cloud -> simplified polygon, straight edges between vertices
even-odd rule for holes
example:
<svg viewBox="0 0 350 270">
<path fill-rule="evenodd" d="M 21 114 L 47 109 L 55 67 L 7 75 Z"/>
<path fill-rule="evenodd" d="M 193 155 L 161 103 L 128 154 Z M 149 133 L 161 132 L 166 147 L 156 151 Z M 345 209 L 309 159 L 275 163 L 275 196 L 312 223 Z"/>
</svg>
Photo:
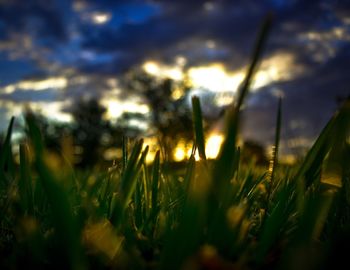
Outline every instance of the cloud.
<svg viewBox="0 0 350 270">
<path fill-rule="evenodd" d="M 7 34 L 12 32 L 19 33 L 30 33 L 38 37 L 59 40 L 64 40 L 66 37 L 66 32 L 64 20 L 64 16 L 62 16 L 63 6 L 59 1 L 46 1 L 34 0 L 28 1 L 12 0 L 10 1 L 2 1 L 0 4 L 0 14 L 2 29 L 4 29 Z"/>
<path fill-rule="evenodd" d="M 51 89 L 49 90 L 44 90 L 39 92 L 35 90 L 17 90 L 11 93 L 7 94 L 0 94 L 0 99 L 3 100 L 11 101 L 19 103 L 28 102 L 39 102 L 44 101 L 48 102 L 58 100 L 60 99 L 56 89 Z"/>
<path fill-rule="evenodd" d="M 255 38 L 262 20 L 268 11 L 274 12 L 274 22 L 264 54 L 266 60 L 282 54 L 292 56 L 293 63 L 283 60 L 295 76 L 285 79 L 288 74 L 285 68 L 279 78 L 260 85 L 259 91 L 250 96 L 247 112 L 245 133 L 257 139 L 272 141 L 276 100 L 273 93 L 277 91 L 284 93 L 284 116 L 286 120 L 286 133 L 290 136 L 304 136 L 307 140 L 316 135 L 336 108 L 336 96 L 347 95 L 348 73 L 350 22 L 350 1 L 314 0 L 266 0 L 256 1 L 238 0 L 198 1 L 178 0 L 128 1 L 68 0 L 64 1 L 56 0 L 40 1 L 5 0 L 0 2 L 0 63 L 2 67 L 0 71 L 0 101 L 21 104 L 26 101 L 41 102 L 57 99 L 68 101 L 62 108 L 68 111 L 74 100 L 84 96 L 90 96 L 104 99 L 128 97 L 129 93 L 115 86 L 108 85 L 109 80 L 117 78 L 133 67 L 141 65 L 148 61 L 158 62 L 167 67 L 173 66 L 179 57 L 186 59 L 185 69 L 219 63 L 230 73 L 244 70 L 248 64 Z M 40 80 L 61 76 L 67 79 L 67 86 L 58 89 L 50 88 L 37 91 L 30 89 L 15 88 L 11 93 L 5 93 L 4 87 L 28 80 L 35 81 L 33 74 L 39 74 Z M 275 62 L 271 62 L 268 75 L 273 79 Z M 303 67 L 303 73 L 294 73 L 296 67 Z"/>
</svg>

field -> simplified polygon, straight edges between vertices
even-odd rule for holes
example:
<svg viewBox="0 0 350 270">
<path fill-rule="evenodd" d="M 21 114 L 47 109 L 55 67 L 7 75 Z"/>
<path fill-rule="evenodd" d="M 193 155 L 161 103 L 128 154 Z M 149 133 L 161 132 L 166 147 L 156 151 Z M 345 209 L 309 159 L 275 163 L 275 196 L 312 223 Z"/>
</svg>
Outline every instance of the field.
<svg viewBox="0 0 350 270">
<path fill-rule="evenodd" d="M 186 162 L 184 173 L 168 170 L 159 150 L 150 166 L 145 161 L 148 150 L 141 139 L 130 143 L 124 138 L 123 158 L 105 171 L 74 170 L 65 154 L 54 160 L 47 150 L 39 128 L 33 116 L 26 115 L 26 139 L 18 146 L 10 145 L 14 118 L 10 123 L 1 151 L 0 162 L 0 269 L 46 268 L 61 269 L 322 269 L 336 268 L 348 263 L 347 253 L 350 237 L 350 215 L 349 172 L 350 152 L 349 139 L 350 102 L 346 101 L 330 120 L 303 160 L 292 166 L 282 166 L 278 161 L 280 135 L 282 102 L 277 109 L 274 151 L 268 168 L 259 168 L 242 162 L 237 140 L 239 129 L 240 112 L 249 88 L 264 37 L 264 32 L 260 38 L 248 74 L 236 103 L 227 110 L 225 138 L 218 157 L 214 160 L 207 160 L 200 102 L 196 96 L 192 98 L 194 139 L 192 157 Z M 12 153 L 13 147 L 20 147 L 18 159 Z M 194 155 L 198 151 L 200 159 L 196 160 Z"/>
</svg>

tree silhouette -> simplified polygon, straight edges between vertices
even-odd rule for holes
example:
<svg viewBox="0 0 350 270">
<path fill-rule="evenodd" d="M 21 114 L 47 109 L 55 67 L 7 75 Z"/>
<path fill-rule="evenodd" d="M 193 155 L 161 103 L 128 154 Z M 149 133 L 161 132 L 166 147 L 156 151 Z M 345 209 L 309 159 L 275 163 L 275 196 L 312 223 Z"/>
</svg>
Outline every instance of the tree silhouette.
<svg viewBox="0 0 350 270">
<path fill-rule="evenodd" d="M 265 149 L 261 144 L 255 141 L 249 140 L 248 140 L 243 143 L 242 152 L 242 161 L 246 163 L 250 163 L 253 160 L 255 164 L 263 166 L 267 166 L 269 162 L 268 161 L 268 157 L 266 156 Z"/>
<path fill-rule="evenodd" d="M 123 80 L 124 88 L 128 90 L 128 93 L 134 93 L 141 96 L 143 98 L 150 108 L 151 115 L 150 117 L 151 125 L 154 129 L 157 136 L 162 146 L 168 157 L 170 157 L 171 150 L 176 144 L 179 139 L 191 140 L 192 136 L 192 127 L 191 112 L 185 101 L 186 95 L 184 94 L 181 98 L 174 100 L 172 96 L 175 87 L 181 88 L 182 92 L 185 93 L 190 89 L 184 82 L 175 82 L 168 78 L 160 79 L 150 75 L 140 70 L 134 70 Z"/>
<path fill-rule="evenodd" d="M 111 134 L 111 127 L 109 122 L 103 118 L 106 110 L 96 99 L 91 99 L 89 100 L 80 100 L 72 111 L 72 115 L 74 120 L 73 130 L 72 132 L 74 140 L 75 145 L 81 148 L 80 160 L 77 165 L 80 167 L 91 167 L 95 165 L 101 158 L 102 154 L 102 139 L 105 134 Z"/>
</svg>

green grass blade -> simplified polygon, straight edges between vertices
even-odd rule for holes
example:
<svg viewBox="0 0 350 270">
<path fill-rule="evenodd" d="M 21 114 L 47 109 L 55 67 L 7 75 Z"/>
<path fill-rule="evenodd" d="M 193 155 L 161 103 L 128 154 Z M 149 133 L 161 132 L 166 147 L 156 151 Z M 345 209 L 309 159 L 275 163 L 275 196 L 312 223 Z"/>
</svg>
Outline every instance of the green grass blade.
<svg viewBox="0 0 350 270">
<path fill-rule="evenodd" d="M 263 51 L 263 49 L 267 40 L 268 34 L 270 30 L 272 21 L 272 16 L 268 15 L 265 19 L 262 25 L 256 41 L 254 49 L 252 55 L 250 64 L 247 73 L 243 82 L 240 88 L 240 90 L 236 105 L 236 107 L 238 111 L 241 109 L 242 105 L 250 87 L 250 85 Z"/>
<path fill-rule="evenodd" d="M 238 135 L 239 117 L 239 113 L 249 89 L 250 84 L 257 67 L 258 61 L 261 57 L 270 27 L 271 23 L 271 16 L 268 16 L 263 23 L 262 27 L 257 39 L 255 48 L 254 48 L 251 61 L 245 78 L 240 88 L 240 89 L 236 104 L 231 105 L 226 113 L 225 125 L 226 129 L 225 134 L 225 138 L 220 150 L 213 172 L 213 179 L 216 183 L 213 182 L 213 192 L 218 196 L 225 188 L 233 176 L 235 170 L 227 170 L 232 167 L 237 154 L 236 147 L 236 140 Z"/>
<path fill-rule="evenodd" d="M 301 245 L 306 244 L 313 240 L 318 240 L 322 232 L 331 208 L 334 199 L 338 191 L 338 188 L 331 188 L 325 187 L 320 191 L 315 194 L 308 197 L 303 215 L 300 218 L 298 229 L 296 233 L 295 240 L 294 244 Z"/>
<path fill-rule="evenodd" d="M 350 125 L 349 121 L 350 117 L 350 100 L 347 100 L 341 108 L 337 117 L 337 121 L 334 127 L 334 131 L 332 133 L 331 141 L 331 145 L 329 153 L 322 167 L 321 182 L 337 187 L 341 187 L 346 180 L 345 173 L 348 167 L 346 156 L 347 142 L 348 137 L 350 134 Z"/>
<path fill-rule="evenodd" d="M 35 150 L 35 166 L 39 175 L 39 179 L 44 189 L 52 211 L 51 217 L 54 225 L 58 242 L 62 251 L 66 253 L 67 258 L 61 258 L 68 260 L 70 265 L 71 269 L 85 269 L 85 263 L 80 240 L 80 234 L 77 222 L 71 211 L 71 208 L 67 193 L 51 171 L 49 169 L 46 165 L 43 141 L 39 129 L 33 117 L 29 116 L 27 119 L 28 133 Z"/>
<path fill-rule="evenodd" d="M 122 173 L 123 171 L 123 174 L 126 169 L 127 164 L 128 160 L 128 138 L 125 136 L 123 136 L 122 141 Z"/>
<path fill-rule="evenodd" d="M 159 209 L 158 200 L 159 188 L 160 168 L 160 153 L 159 149 L 156 153 L 155 158 L 153 163 L 152 174 L 152 191 L 151 196 L 152 200 L 151 205 L 151 213 L 150 215 L 153 226 L 155 225 Z"/>
<path fill-rule="evenodd" d="M 135 169 L 137 165 L 137 161 L 142 150 L 143 141 L 142 139 L 137 142 L 136 143 L 132 151 L 130 158 L 127 163 L 125 171 L 122 177 L 120 188 L 120 193 L 125 195 L 122 195 L 127 197 L 128 192 L 129 194 L 130 187 L 133 183 L 133 177 L 135 173 L 134 170 Z"/>
<path fill-rule="evenodd" d="M 27 147 L 25 144 L 21 144 L 20 147 L 20 174 L 19 181 L 18 185 L 21 204 L 26 213 L 26 214 L 33 215 L 34 213 L 33 198 L 33 194 L 32 181 L 27 154 L 28 152 Z"/>
<path fill-rule="evenodd" d="M 275 198 L 275 202 L 272 208 L 271 213 L 266 213 L 264 221 L 262 225 L 260 238 L 256 253 L 256 260 L 258 263 L 262 263 L 271 248 L 276 242 L 279 238 L 279 236 L 282 232 L 281 228 L 286 222 L 286 217 L 289 217 L 289 213 L 288 211 L 292 196 L 292 192 L 295 186 L 285 182 L 284 182 L 276 193 Z"/>
<path fill-rule="evenodd" d="M 280 97 L 278 104 L 277 116 L 276 123 L 275 140 L 269 167 L 269 173 L 270 173 L 268 190 L 266 202 L 266 210 L 268 210 L 268 207 L 271 194 L 274 183 L 275 174 L 278 161 L 279 146 L 281 129 L 281 114 L 282 104 L 282 100 Z"/>
<path fill-rule="evenodd" d="M 13 175 L 15 171 L 10 171 L 11 169 L 13 170 L 12 152 L 11 149 L 11 139 L 14 121 L 14 117 L 12 117 L 9 124 L 7 131 L 7 132 L 3 145 L 0 157 L 0 168 L 1 178 L 5 181 L 6 178 L 7 180 L 6 173 L 6 172 L 10 172 L 11 175 Z M 3 183 L 6 184 L 8 183 Z"/>
<path fill-rule="evenodd" d="M 313 172 L 316 171 L 317 167 L 321 167 L 323 161 L 330 147 L 329 140 L 331 136 L 334 129 L 334 126 L 336 122 L 336 116 L 334 116 L 327 124 L 311 148 L 308 152 L 302 164 L 297 172 L 294 177 L 294 181 L 296 182 L 297 188 L 297 207 L 301 213 L 304 206 L 304 200 L 305 190 L 311 185 L 314 178 L 310 178 L 310 179 L 307 183 L 304 178 L 307 173 L 311 171 Z"/>
<path fill-rule="evenodd" d="M 121 225 L 124 218 L 124 214 L 126 207 L 127 207 L 135 189 L 137 182 L 137 176 L 139 172 L 147 154 L 148 150 L 148 145 L 145 149 L 141 154 L 143 142 L 142 138 L 135 145 L 133 149 L 129 159 L 124 173 L 122 176 L 121 182 L 120 184 L 118 198 L 113 206 L 110 214 L 110 218 L 113 225 L 117 226 Z"/>
<path fill-rule="evenodd" d="M 200 102 L 199 98 L 197 96 L 193 96 L 192 99 L 192 107 L 194 128 L 195 138 L 195 142 L 198 149 L 199 155 L 201 159 L 206 160 L 205 147 L 205 143 L 203 125 L 202 110 L 201 112 Z"/>
</svg>

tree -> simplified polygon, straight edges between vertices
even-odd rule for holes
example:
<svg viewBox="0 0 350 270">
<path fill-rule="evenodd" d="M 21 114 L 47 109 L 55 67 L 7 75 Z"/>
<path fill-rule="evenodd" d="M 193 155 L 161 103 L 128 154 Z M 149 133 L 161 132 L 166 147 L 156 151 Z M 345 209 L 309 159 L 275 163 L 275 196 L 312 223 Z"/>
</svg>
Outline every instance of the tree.
<svg viewBox="0 0 350 270">
<path fill-rule="evenodd" d="M 150 75 L 140 70 L 134 70 L 124 78 L 123 83 L 124 88 L 128 90 L 128 93 L 133 93 L 141 96 L 149 106 L 151 114 L 150 119 L 151 125 L 154 129 L 154 134 L 156 134 L 160 142 L 168 157 L 179 139 L 191 140 L 192 136 L 192 125 L 191 112 L 185 101 L 186 94 L 190 88 L 183 82 L 175 82 L 169 78 L 160 79 Z M 174 100 L 172 93 L 176 88 L 180 88 L 184 95 L 179 98 Z"/>
<path fill-rule="evenodd" d="M 269 162 L 265 152 L 265 148 L 259 143 L 255 141 L 248 140 L 244 142 L 242 149 L 242 158 L 243 162 L 248 163 L 249 163 L 253 160 L 255 164 L 263 166 L 267 166 Z"/>
<path fill-rule="evenodd" d="M 72 111 L 72 115 L 74 119 L 74 124 L 72 132 L 75 145 L 80 148 L 80 161 L 76 164 L 80 167 L 91 167 L 98 163 L 103 155 L 103 150 L 104 146 L 108 146 L 112 141 L 103 142 L 103 138 L 107 138 L 111 140 L 113 129 L 110 124 L 111 123 L 103 118 L 106 110 L 96 99 L 91 99 L 89 100 L 80 100 Z"/>
</svg>

